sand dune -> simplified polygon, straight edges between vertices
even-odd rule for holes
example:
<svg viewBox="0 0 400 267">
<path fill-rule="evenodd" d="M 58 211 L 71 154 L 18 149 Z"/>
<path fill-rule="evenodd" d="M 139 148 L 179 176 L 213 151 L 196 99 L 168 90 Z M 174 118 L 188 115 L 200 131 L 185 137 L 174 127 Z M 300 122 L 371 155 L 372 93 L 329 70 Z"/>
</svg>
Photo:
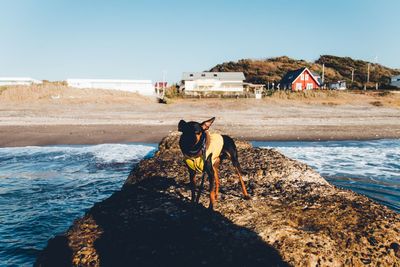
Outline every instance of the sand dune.
<svg viewBox="0 0 400 267">
<path fill-rule="evenodd" d="M 5 105 L 10 104 L 65 104 L 67 105 L 72 104 L 95 103 L 107 104 L 126 103 L 146 103 L 155 101 L 135 93 L 122 91 L 98 89 L 85 89 L 71 88 L 63 85 L 45 84 L 43 85 L 21 86 L 16 86 L 0 87 L 0 103 Z"/>
</svg>

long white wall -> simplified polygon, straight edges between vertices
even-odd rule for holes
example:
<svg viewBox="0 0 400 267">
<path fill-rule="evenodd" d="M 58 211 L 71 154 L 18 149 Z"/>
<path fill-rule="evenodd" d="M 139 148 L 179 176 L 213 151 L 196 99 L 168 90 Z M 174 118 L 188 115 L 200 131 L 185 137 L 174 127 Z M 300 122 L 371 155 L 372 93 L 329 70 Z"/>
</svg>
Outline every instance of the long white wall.
<svg viewBox="0 0 400 267">
<path fill-rule="evenodd" d="M 138 93 L 146 96 L 151 96 L 155 94 L 155 90 L 151 80 L 126 80 L 92 79 L 67 79 L 68 86 L 78 88 L 82 88 L 105 89 L 125 91 Z"/>
</svg>

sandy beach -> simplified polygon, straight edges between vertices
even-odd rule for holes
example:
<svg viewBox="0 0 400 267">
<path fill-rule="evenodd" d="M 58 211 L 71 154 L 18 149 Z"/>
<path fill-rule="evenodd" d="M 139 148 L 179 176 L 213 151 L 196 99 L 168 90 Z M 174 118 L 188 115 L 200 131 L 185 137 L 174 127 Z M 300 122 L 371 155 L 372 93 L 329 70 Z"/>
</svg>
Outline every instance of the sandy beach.
<svg viewBox="0 0 400 267">
<path fill-rule="evenodd" d="M 343 93 L 333 96 L 296 99 L 266 98 L 262 100 L 250 99 L 174 99 L 170 104 L 159 104 L 155 100 L 128 93 L 99 90 L 85 90 L 58 88 L 38 93 L 32 90 L 19 98 L 10 92 L 0 95 L 0 146 L 14 146 L 68 144 L 87 144 L 129 142 L 157 142 L 175 128 L 180 119 L 200 121 L 215 116 L 214 128 L 230 135 L 248 140 L 349 140 L 395 138 L 400 138 L 400 109 L 397 105 L 400 94 L 394 93 L 389 96 L 383 96 Z"/>
</svg>

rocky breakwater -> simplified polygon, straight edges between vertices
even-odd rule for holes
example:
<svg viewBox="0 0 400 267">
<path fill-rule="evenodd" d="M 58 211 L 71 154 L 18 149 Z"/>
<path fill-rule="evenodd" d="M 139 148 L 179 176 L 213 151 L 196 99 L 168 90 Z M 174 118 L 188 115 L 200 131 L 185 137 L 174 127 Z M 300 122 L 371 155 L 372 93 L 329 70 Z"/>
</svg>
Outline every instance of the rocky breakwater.
<svg viewBox="0 0 400 267">
<path fill-rule="evenodd" d="M 129 176 L 122 189 L 89 210 L 83 218 L 78 219 L 64 235 L 53 238 L 37 259 L 36 266 L 121 266 L 196 266 L 200 265 L 245 266 L 365 266 L 400 266 L 400 215 L 359 194 L 332 186 L 307 165 L 291 159 L 272 149 L 255 148 L 245 141 L 238 141 L 239 159 L 246 174 L 244 179 L 252 200 L 243 200 L 235 172 L 230 162 L 226 161 L 220 167 L 221 186 L 219 200 L 214 212 L 205 208 L 208 204 L 207 183 L 199 205 L 191 204 L 188 177 L 178 145 L 179 133 L 172 133 L 160 143 L 158 152 L 151 158 L 142 160 Z"/>
</svg>

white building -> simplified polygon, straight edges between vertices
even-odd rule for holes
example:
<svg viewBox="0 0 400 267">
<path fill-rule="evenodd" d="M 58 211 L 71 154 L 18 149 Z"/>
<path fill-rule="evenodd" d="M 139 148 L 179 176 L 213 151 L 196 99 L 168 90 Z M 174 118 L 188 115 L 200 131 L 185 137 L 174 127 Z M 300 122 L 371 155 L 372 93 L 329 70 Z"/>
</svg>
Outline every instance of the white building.
<svg viewBox="0 0 400 267">
<path fill-rule="evenodd" d="M 330 83 L 329 86 L 330 89 L 335 90 L 345 90 L 347 89 L 346 82 L 344 81 L 339 81 L 335 83 Z"/>
<path fill-rule="evenodd" d="M 27 85 L 38 84 L 42 84 L 42 81 L 33 79 L 28 77 L 0 77 L 0 86 L 20 85 Z"/>
<path fill-rule="evenodd" d="M 151 96 L 155 94 L 155 90 L 151 80 L 127 80 L 105 79 L 66 79 L 68 86 L 78 88 L 82 88 L 105 89 L 118 90 L 138 93 L 147 96 Z"/>
<path fill-rule="evenodd" d="M 185 94 L 189 94 L 194 95 L 214 92 L 243 93 L 243 82 L 245 79 L 243 72 L 184 72 L 182 76 L 183 90 Z"/>
<path fill-rule="evenodd" d="M 391 78 L 391 82 L 390 85 L 395 87 L 399 87 L 400 89 L 400 75 L 396 75 L 398 76 L 394 76 Z"/>
</svg>

